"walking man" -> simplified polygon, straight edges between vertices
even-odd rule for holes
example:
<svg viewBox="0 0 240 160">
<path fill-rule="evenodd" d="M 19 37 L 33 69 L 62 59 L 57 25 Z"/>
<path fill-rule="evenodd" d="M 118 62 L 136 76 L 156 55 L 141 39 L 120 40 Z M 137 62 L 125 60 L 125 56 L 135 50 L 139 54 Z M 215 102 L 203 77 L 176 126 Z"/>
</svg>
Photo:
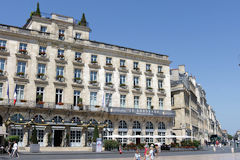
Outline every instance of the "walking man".
<svg viewBox="0 0 240 160">
<path fill-rule="evenodd" d="M 15 140 L 13 146 L 12 151 L 13 149 L 12 153 L 12 157 L 15 157 L 13 156 L 17 155 L 15 156 L 19 158 L 18 149 L 18 145 Z"/>
</svg>

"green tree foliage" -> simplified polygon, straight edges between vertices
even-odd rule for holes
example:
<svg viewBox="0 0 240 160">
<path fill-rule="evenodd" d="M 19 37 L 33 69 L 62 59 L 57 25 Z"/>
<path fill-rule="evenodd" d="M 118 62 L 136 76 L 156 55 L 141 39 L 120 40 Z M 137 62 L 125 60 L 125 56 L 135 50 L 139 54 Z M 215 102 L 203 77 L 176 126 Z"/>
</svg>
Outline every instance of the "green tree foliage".
<svg viewBox="0 0 240 160">
<path fill-rule="evenodd" d="M 8 136 L 6 139 L 6 141 L 14 142 L 14 141 L 18 142 L 19 140 L 19 136 L 14 135 L 12 136 Z"/>
<path fill-rule="evenodd" d="M 119 142 L 115 140 L 105 140 L 104 143 L 105 150 L 111 151 L 113 149 L 117 149 L 119 146 Z"/>
<path fill-rule="evenodd" d="M 96 124 L 94 128 L 93 138 L 93 142 L 96 142 L 97 138 L 99 138 L 99 134 L 98 127 Z"/>
<path fill-rule="evenodd" d="M 32 132 L 31 142 L 34 144 L 38 144 L 37 135 L 37 131 L 35 127 L 34 128 Z"/>
<path fill-rule="evenodd" d="M 80 20 L 79 25 L 83 26 L 87 26 L 87 23 L 84 12 L 81 19 L 81 22 Z"/>
</svg>

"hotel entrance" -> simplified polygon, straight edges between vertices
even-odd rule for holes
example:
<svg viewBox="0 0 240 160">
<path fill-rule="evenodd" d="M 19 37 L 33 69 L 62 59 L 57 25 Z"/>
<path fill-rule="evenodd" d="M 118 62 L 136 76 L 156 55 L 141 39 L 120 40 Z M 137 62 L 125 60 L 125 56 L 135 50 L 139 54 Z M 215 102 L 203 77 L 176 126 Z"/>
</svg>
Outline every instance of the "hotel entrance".
<svg viewBox="0 0 240 160">
<path fill-rule="evenodd" d="M 54 130 L 54 146 L 56 147 L 60 147 L 62 142 L 62 139 L 63 135 L 62 137 L 63 133 L 63 130 Z"/>
</svg>

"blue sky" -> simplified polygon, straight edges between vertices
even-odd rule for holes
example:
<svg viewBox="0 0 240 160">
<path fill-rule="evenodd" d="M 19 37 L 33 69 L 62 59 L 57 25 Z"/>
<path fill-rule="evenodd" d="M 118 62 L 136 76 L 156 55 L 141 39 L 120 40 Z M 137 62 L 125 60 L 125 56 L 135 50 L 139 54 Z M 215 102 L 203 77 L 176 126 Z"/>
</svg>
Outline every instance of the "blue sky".
<svg viewBox="0 0 240 160">
<path fill-rule="evenodd" d="M 180 0 L 154 0 L 150 1 L 136 0 L 123 0 L 119 1 L 105 0 L 90 0 L 86 1 L 80 0 L 39 0 L 41 12 L 56 13 L 80 19 L 83 12 L 84 12 L 92 30 L 90 38 L 93 40 L 149 51 L 160 53 L 168 55 L 172 63 L 170 68 L 175 68 L 180 64 L 185 64 L 187 71 L 196 77 L 198 83 L 202 85 L 207 94 L 207 102 L 214 107 L 217 117 L 222 125 L 222 128 L 226 129 L 233 134 L 238 129 L 240 129 L 239 123 L 240 119 L 240 108 L 239 104 L 240 96 L 239 92 L 240 88 L 240 68 L 237 63 L 240 63 L 240 1 L 234 0 Z M 1 0 L 0 23 L 19 26 L 23 26 L 32 11 L 36 9 L 37 0 L 6 0 L 8 1 Z"/>
</svg>

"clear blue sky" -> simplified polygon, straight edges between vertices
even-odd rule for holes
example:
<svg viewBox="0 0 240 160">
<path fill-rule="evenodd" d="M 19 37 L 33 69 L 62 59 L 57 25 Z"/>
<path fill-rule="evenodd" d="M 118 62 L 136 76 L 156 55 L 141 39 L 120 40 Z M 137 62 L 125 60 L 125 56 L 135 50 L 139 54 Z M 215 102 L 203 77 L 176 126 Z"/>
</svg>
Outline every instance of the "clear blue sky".
<svg viewBox="0 0 240 160">
<path fill-rule="evenodd" d="M 188 72 L 197 77 L 197 82 L 201 84 L 207 93 L 207 102 L 214 107 L 217 117 L 222 125 L 222 128 L 226 129 L 233 134 L 236 130 L 240 128 L 239 124 L 240 120 L 240 107 L 239 103 L 240 97 L 240 67 L 237 66 L 240 61 L 240 1 L 236 0 L 180 0 L 155 0 L 150 1 L 132 0 L 123 0 L 119 1 L 107 0 L 91 0 L 85 1 L 81 0 L 39 0 L 41 12 L 58 13 L 80 19 L 83 12 L 84 12 L 92 30 L 91 39 L 103 42 L 139 49 L 156 52 L 169 55 L 170 60 L 172 61 L 171 68 L 175 68 L 180 64 L 185 64 Z M 23 26 L 32 11 L 36 9 L 37 0 L 1 0 L 0 23 L 19 26 Z"/>
</svg>

